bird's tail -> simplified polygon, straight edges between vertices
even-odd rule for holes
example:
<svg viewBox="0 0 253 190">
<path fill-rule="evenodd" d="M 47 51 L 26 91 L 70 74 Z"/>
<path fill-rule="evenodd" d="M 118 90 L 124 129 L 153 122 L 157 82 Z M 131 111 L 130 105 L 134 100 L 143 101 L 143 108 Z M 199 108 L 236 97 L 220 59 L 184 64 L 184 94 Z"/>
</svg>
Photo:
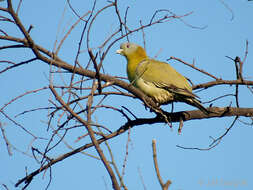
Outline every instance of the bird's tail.
<svg viewBox="0 0 253 190">
<path fill-rule="evenodd" d="M 188 100 L 187 98 L 185 102 L 188 104 L 198 108 L 199 109 L 205 114 L 207 115 L 211 112 L 209 111 L 202 105 L 200 101 L 194 98 L 189 98 Z"/>
</svg>

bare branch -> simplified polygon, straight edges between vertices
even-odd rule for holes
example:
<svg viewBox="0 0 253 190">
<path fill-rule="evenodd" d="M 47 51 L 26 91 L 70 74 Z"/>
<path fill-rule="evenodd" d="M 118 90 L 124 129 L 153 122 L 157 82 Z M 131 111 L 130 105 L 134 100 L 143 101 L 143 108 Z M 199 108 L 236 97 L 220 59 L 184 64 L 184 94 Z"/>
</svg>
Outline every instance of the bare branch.
<svg viewBox="0 0 253 190">
<path fill-rule="evenodd" d="M 2 134 L 4 140 L 8 151 L 9 155 L 12 156 L 11 145 L 8 139 L 7 140 L 7 136 L 6 136 L 3 124 L 0 122 L 0 127 Z"/>
<path fill-rule="evenodd" d="M 139 119 L 129 121 L 116 131 L 108 135 L 97 140 L 99 144 L 105 141 L 120 135 L 125 132 L 130 128 L 132 128 L 136 126 L 147 124 L 164 123 L 164 118 L 158 117 L 154 117 L 156 118 L 137 118 Z M 49 167 L 71 156 L 89 148 L 94 146 L 93 142 L 82 146 L 72 151 L 62 155 L 57 158 L 53 159 L 51 162 L 26 176 L 18 181 L 15 185 L 16 187 L 20 185 L 22 183 L 30 180 L 35 176 Z M 231 108 L 231 106 L 228 110 L 228 108 L 213 108 L 209 111 L 212 111 L 212 115 L 209 116 L 210 118 L 214 116 L 219 118 L 229 116 L 235 115 L 239 115 L 247 117 L 253 117 L 253 108 Z M 199 118 L 204 117 L 208 118 L 204 113 L 198 110 L 195 111 L 181 112 L 170 113 L 170 115 L 172 122 L 180 121 L 180 116 L 184 120 L 197 119 L 201 119 Z"/>
<path fill-rule="evenodd" d="M 222 0 L 219 0 L 224 6 L 227 10 L 228 8 L 228 10 L 231 14 L 231 20 L 230 18 L 231 22 L 234 18 L 234 13 L 232 9 Z"/>
<path fill-rule="evenodd" d="M 95 79 L 96 77 L 98 81 L 98 91 L 100 95 L 102 91 L 101 84 L 101 80 L 99 72 L 98 64 L 97 64 L 96 60 L 97 54 L 95 57 L 93 54 L 91 49 L 88 49 L 88 52 L 94 66 L 96 73 Z"/>
<path fill-rule="evenodd" d="M 86 13 L 81 17 L 72 25 L 68 31 L 64 36 L 60 42 L 55 52 L 56 56 L 57 55 L 60 49 L 64 42 L 70 34 L 72 31 L 81 20 L 83 20 L 83 18 L 87 16 L 87 15 L 91 13 L 91 11 L 89 11 Z M 69 0 L 68 1 L 69 3 Z"/>
<path fill-rule="evenodd" d="M 194 69 L 212 78 L 216 80 L 222 80 L 218 78 L 211 74 L 207 72 L 202 69 L 197 68 L 194 64 L 190 64 L 178 58 L 172 56 L 168 59 L 167 60 L 167 61 L 172 59 L 175 60 L 176 60 Z"/>
<path fill-rule="evenodd" d="M 125 189 L 123 190 L 128 190 L 128 189 L 125 185 L 123 179 L 123 178 L 120 173 L 115 161 L 112 150 L 111 149 L 108 142 L 106 141 L 105 140 L 105 144 L 109 152 L 111 159 L 112 164 L 120 181 L 121 186 Z M 100 128 L 99 130 L 101 131 Z"/>
<path fill-rule="evenodd" d="M 27 64 L 36 60 L 37 60 L 37 58 L 33 58 L 26 61 L 23 61 L 19 63 L 17 63 L 4 69 L 0 71 L 0 74 L 7 71 L 8 70 L 12 69 L 16 67 L 21 66 L 25 64 Z"/>
<path fill-rule="evenodd" d="M 85 126 L 88 132 L 92 142 L 94 145 L 98 153 L 110 176 L 112 181 L 113 187 L 116 190 L 120 190 L 120 188 L 117 181 L 116 176 L 115 176 L 113 171 L 105 157 L 100 147 L 98 142 L 95 137 L 94 132 L 89 124 L 89 122 L 84 121 L 81 117 L 74 112 L 66 103 L 62 100 L 53 87 L 53 86 L 50 85 L 50 89 L 56 98 L 66 110 L 72 114 L 75 118 Z"/>
<path fill-rule="evenodd" d="M 225 133 L 224 133 L 219 137 L 215 139 L 211 137 L 210 137 L 213 141 L 209 146 L 208 148 L 204 148 L 190 147 L 186 147 L 178 145 L 176 146 L 183 149 L 194 150 L 207 151 L 212 149 L 218 145 L 218 143 L 219 145 L 221 141 L 227 134 L 235 124 L 236 121 L 238 120 L 239 116 L 236 116 L 232 123 L 228 129 L 226 129 Z"/>
<path fill-rule="evenodd" d="M 225 85 L 230 85 L 228 86 L 235 85 L 242 85 L 253 86 L 253 81 L 241 80 L 219 80 L 217 81 L 212 81 L 205 83 L 195 85 L 192 87 L 194 90 L 198 89 L 202 89 L 202 88 L 206 89 L 214 86 Z"/>
<path fill-rule="evenodd" d="M 161 177 L 158 165 L 157 157 L 156 144 L 156 140 L 153 139 L 152 142 L 153 158 L 155 168 L 156 174 L 162 190 L 168 190 L 169 187 L 172 182 L 169 180 L 166 181 L 166 183 L 164 183 Z"/>
<path fill-rule="evenodd" d="M 22 2 L 22 0 L 19 0 L 19 2 L 16 12 L 17 16 L 18 15 Z"/>
<path fill-rule="evenodd" d="M 138 172 L 141 180 L 142 186 L 143 184 L 143 189 L 146 190 L 147 190 L 146 185 L 145 186 L 144 180 L 140 167 L 138 167 Z"/>
</svg>

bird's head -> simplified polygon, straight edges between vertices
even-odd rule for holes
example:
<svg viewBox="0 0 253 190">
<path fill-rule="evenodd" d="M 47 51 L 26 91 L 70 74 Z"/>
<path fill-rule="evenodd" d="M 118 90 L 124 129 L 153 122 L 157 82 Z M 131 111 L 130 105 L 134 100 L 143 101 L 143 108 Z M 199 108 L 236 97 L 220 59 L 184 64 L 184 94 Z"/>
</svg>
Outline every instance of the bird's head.
<svg viewBox="0 0 253 190">
<path fill-rule="evenodd" d="M 145 50 L 140 46 L 136 44 L 127 42 L 126 43 L 122 43 L 120 46 L 120 49 L 117 50 L 116 53 L 120 54 L 126 57 L 128 59 L 126 60 L 135 59 L 146 59 L 147 57 Z"/>
</svg>

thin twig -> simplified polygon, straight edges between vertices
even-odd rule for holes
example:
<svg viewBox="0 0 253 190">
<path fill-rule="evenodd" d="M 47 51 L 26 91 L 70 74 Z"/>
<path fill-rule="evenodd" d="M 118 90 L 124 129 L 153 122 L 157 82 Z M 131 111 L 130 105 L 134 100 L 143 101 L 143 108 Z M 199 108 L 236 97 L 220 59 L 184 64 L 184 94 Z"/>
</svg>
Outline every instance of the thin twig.
<svg viewBox="0 0 253 190">
<path fill-rule="evenodd" d="M 231 20 L 230 18 L 231 22 L 234 18 L 234 13 L 232 9 L 222 0 L 219 0 L 224 6 L 227 10 L 228 9 L 231 14 Z"/>
<path fill-rule="evenodd" d="M 124 159 L 122 169 L 122 176 L 121 174 L 122 178 L 123 178 L 125 174 L 125 172 L 127 161 L 128 156 L 129 152 L 129 144 L 131 140 L 130 137 L 131 132 L 129 127 L 128 132 L 128 136 L 126 146 L 126 150 Z"/>
<path fill-rule="evenodd" d="M 105 144 L 108 150 L 109 154 L 111 158 L 111 161 L 113 166 L 120 181 L 121 187 L 122 187 L 126 190 L 128 189 L 125 185 L 123 179 L 123 178 L 120 173 L 116 163 L 111 149 L 108 142 L 106 141 L 105 140 Z M 102 132 L 99 128 L 97 129 L 101 132 Z"/>
<path fill-rule="evenodd" d="M 144 180 L 140 167 L 138 167 L 138 173 L 140 177 L 142 185 L 143 185 L 143 189 L 146 190 L 147 190 L 147 188 L 144 182 Z"/>
<path fill-rule="evenodd" d="M 3 125 L 0 121 L 0 127 L 2 134 L 4 140 L 8 151 L 8 153 L 11 157 L 12 156 L 11 145 L 5 133 L 5 130 Z"/>
<path fill-rule="evenodd" d="M 234 125 L 236 121 L 237 121 L 239 117 L 237 115 L 228 129 L 226 129 L 226 130 L 222 135 L 215 139 L 211 137 L 210 137 L 213 141 L 209 146 L 208 148 L 204 148 L 192 147 L 187 147 L 179 145 L 175 145 L 179 148 L 190 150 L 194 150 L 207 151 L 213 149 L 215 147 L 219 144 L 220 144 L 221 140 L 224 138 Z"/>
<path fill-rule="evenodd" d="M 88 52 L 94 66 L 96 73 L 95 77 L 97 78 L 98 82 L 98 91 L 100 95 L 102 93 L 101 80 L 99 70 L 98 65 L 96 61 L 97 54 L 95 57 L 93 54 L 92 50 L 90 49 L 88 49 Z"/>
<path fill-rule="evenodd" d="M 1 185 L 7 190 L 8 190 L 10 189 L 6 186 L 8 185 L 3 184 Z"/>
<path fill-rule="evenodd" d="M 143 46 L 146 51 L 146 46 L 145 33 L 143 28 L 142 28 L 141 32 L 142 31 L 143 42 Z M 140 22 L 140 26 L 143 27 L 141 19 Z"/>
<path fill-rule="evenodd" d="M 9 101 L 10 102 L 5 103 L 3 107 L 0 108 L 0 111 L 3 111 L 7 106 L 11 104 L 15 101 L 16 101 L 21 98 L 27 95 L 33 94 L 43 90 L 48 89 L 48 87 L 44 86 L 46 87 L 44 87 L 37 89 L 29 91 L 26 92 L 18 96 L 17 96 Z"/>
<path fill-rule="evenodd" d="M 180 62 L 198 71 L 216 80 L 222 80 L 218 78 L 211 74 L 207 72 L 202 69 L 197 68 L 195 65 L 188 63 L 179 58 L 177 58 L 172 56 L 168 59 L 167 60 L 167 61 L 172 59 Z"/>
<path fill-rule="evenodd" d="M 0 74 L 7 71 L 8 70 L 12 69 L 19 66 L 23 66 L 22 65 L 30 63 L 36 60 L 37 60 L 37 58 L 33 58 L 25 61 L 23 61 L 19 63 L 17 63 L 8 67 L 7 67 L 4 69 L 0 71 Z M 21 45 L 21 46 L 25 47 L 22 45 Z M 17 48 L 16 46 L 15 48 Z"/>
<path fill-rule="evenodd" d="M 249 45 L 248 40 L 246 40 L 246 46 L 245 53 L 242 63 L 245 63 L 248 53 L 248 43 Z M 240 71 L 241 73 L 243 72 L 241 71 Z"/>
<path fill-rule="evenodd" d="M 80 16 L 79 15 L 75 10 L 70 3 L 70 0 L 67 0 L 67 2 L 70 8 L 75 15 L 81 20 L 85 22 L 88 22 L 85 20 Z"/>
<path fill-rule="evenodd" d="M 156 141 L 154 138 L 152 141 L 153 158 L 155 168 L 156 174 L 162 190 L 168 190 L 169 187 L 172 182 L 169 180 L 167 180 L 165 184 L 163 183 L 160 173 L 158 165 L 157 156 L 156 145 Z"/>
<path fill-rule="evenodd" d="M 20 0 L 17 8 L 16 12 L 17 16 L 20 9 L 22 2 L 22 0 Z"/>
<path fill-rule="evenodd" d="M 92 12 L 90 11 L 89 11 L 86 13 L 73 24 L 64 36 L 60 42 L 55 52 L 56 56 L 57 55 L 60 49 L 64 42 L 70 34 L 72 31 L 81 20 L 89 14 Z"/>
<path fill-rule="evenodd" d="M 2 110 L 0 110 L 0 113 L 4 115 L 4 117 L 5 117 L 14 124 L 18 126 L 28 134 L 32 136 L 34 138 L 38 138 L 42 139 L 44 138 L 38 137 L 37 137 L 31 132 L 24 127 L 24 126 L 17 122 L 9 116 Z"/>
<path fill-rule="evenodd" d="M 203 104 L 210 103 L 211 103 L 222 98 L 230 96 L 234 96 L 234 94 L 227 94 L 220 96 L 212 99 L 208 101 L 202 102 Z"/>
</svg>

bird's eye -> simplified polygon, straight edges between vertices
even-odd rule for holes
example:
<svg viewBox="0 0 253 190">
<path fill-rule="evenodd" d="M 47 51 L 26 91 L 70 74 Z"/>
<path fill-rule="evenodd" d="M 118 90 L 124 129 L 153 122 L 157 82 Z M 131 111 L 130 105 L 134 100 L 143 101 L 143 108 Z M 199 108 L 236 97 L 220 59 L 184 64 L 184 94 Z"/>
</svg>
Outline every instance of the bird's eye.
<svg viewBox="0 0 253 190">
<path fill-rule="evenodd" d="M 129 48 L 130 46 L 129 42 L 128 44 L 127 42 L 126 47 Z"/>
</svg>

